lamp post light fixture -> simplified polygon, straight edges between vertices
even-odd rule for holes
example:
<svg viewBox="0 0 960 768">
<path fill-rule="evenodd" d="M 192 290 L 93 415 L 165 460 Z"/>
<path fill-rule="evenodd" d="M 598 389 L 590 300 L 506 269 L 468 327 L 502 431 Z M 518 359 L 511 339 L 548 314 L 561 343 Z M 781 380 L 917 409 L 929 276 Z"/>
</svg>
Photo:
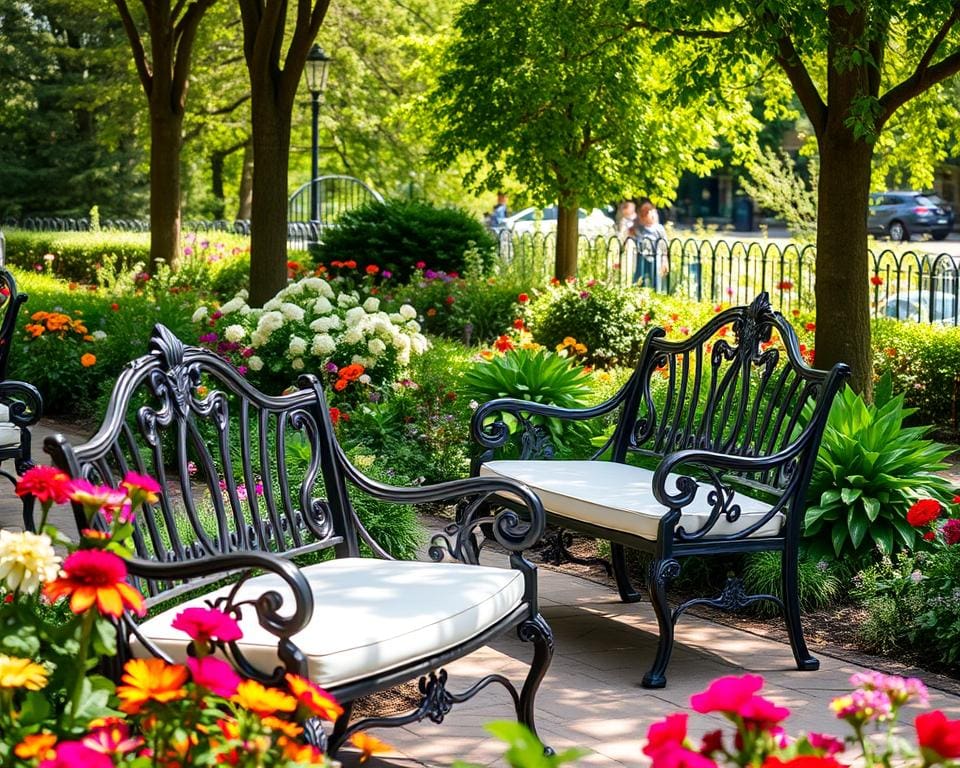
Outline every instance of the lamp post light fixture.
<svg viewBox="0 0 960 768">
<path fill-rule="evenodd" d="M 312 163 L 311 176 L 310 215 L 311 221 L 319 222 L 319 202 L 317 185 L 315 181 L 319 174 L 318 161 L 318 121 L 320 104 L 326 87 L 331 59 L 318 44 L 314 44 L 308 53 L 305 65 L 305 76 L 308 89 L 312 97 Z"/>
</svg>

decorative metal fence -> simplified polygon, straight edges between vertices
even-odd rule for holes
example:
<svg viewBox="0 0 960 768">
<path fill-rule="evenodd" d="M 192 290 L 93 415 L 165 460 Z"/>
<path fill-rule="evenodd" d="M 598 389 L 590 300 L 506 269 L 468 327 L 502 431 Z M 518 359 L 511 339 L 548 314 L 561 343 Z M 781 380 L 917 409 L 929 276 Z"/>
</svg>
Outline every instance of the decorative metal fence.
<svg viewBox="0 0 960 768">
<path fill-rule="evenodd" d="M 92 220 L 86 217 L 76 218 L 42 216 L 44 217 L 27 217 L 20 219 L 9 217 L 2 222 L 4 227 L 40 232 L 90 232 L 93 228 Z M 250 236 L 250 220 L 184 220 L 180 228 L 185 232 L 225 232 Z M 146 219 L 101 219 L 97 226 L 100 231 L 112 231 L 145 233 L 150 231 L 150 222 Z"/>
<path fill-rule="evenodd" d="M 584 279 L 604 279 L 623 285 L 640 283 L 660 292 L 684 295 L 696 300 L 739 304 L 748 303 L 761 291 L 767 291 L 778 309 L 786 313 L 794 309 L 813 310 L 816 246 L 745 241 L 710 240 L 692 237 L 637 241 L 600 237 L 592 240 L 581 236 L 578 246 L 578 274 Z M 888 249 L 870 252 L 870 273 L 872 314 L 897 319 L 960 325 L 960 256 Z M 503 231 L 499 238 L 499 258 L 533 281 L 543 281 L 552 276 L 556 233 L 512 235 Z"/>
</svg>

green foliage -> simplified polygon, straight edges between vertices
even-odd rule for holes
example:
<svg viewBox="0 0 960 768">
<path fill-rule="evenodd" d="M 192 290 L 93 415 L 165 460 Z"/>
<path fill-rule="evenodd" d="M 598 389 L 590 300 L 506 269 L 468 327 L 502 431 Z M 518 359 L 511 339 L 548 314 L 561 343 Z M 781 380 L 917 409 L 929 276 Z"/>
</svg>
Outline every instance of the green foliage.
<svg viewBox="0 0 960 768">
<path fill-rule="evenodd" d="M 812 558 L 806 551 L 800 551 L 798 565 L 798 594 L 802 610 L 807 611 L 823 608 L 835 603 L 842 594 L 843 576 L 836 561 Z M 748 554 L 745 559 L 743 577 L 746 588 L 752 593 L 777 595 L 782 598 L 781 573 L 781 554 L 776 552 L 760 552 Z M 770 601 L 762 601 L 754 605 L 760 615 L 775 615 L 780 613 L 780 608 Z"/>
<path fill-rule="evenodd" d="M 957 374 L 960 369 L 960 328 L 922 323 L 900 322 L 890 319 L 874 321 L 873 328 L 874 365 L 877 372 L 891 375 L 896 389 L 904 393 L 906 403 L 916 410 L 914 421 L 932 424 L 937 434 L 952 441 L 960 439 L 957 415 L 960 411 L 960 391 L 956 386 Z"/>
<path fill-rule="evenodd" d="M 552 768 L 577 761 L 581 757 L 587 754 L 586 750 L 575 748 L 556 754 L 545 754 L 544 746 L 524 724 L 511 721 L 495 721 L 484 726 L 492 735 L 508 745 L 504 758 L 511 768 Z M 480 767 L 457 760 L 454 764 L 454 768 L 478 768 Z"/>
<path fill-rule="evenodd" d="M 530 327 L 534 340 L 552 350 L 563 343 L 568 336 L 587 347 L 584 359 L 595 365 L 607 366 L 615 364 L 628 365 L 635 363 L 651 319 L 649 309 L 645 309 L 644 294 L 631 287 L 625 288 L 591 281 L 585 284 L 571 282 L 551 287 L 534 299 L 530 309 Z"/>
<path fill-rule="evenodd" d="M 929 427 L 904 427 L 904 421 L 914 410 L 905 407 L 903 394 L 892 396 L 890 380 L 886 378 L 877 384 L 874 404 L 867 404 L 848 387 L 839 393 L 830 412 L 808 491 L 804 533 L 813 557 L 868 558 L 874 546 L 887 555 L 915 545 L 918 533 L 906 521 L 907 509 L 919 498 L 929 496 L 943 499 L 949 495 L 949 484 L 934 472 L 946 467 L 942 460 L 951 452 L 946 446 L 924 438 Z"/>
<path fill-rule="evenodd" d="M 590 394 L 590 381 L 582 369 L 560 355 L 540 349 L 514 349 L 485 361 L 478 361 L 463 374 L 463 394 L 481 403 L 500 398 L 511 398 L 555 405 L 564 408 L 576 408 L 584 406 Z M 570 451 L 576 446 L 589 445 L 590 427 L 582 421 L 561 421 L 554 418 L 535 415 L 529 418 L 532 423 L 546 428 L 555 447 L 562 451 Z M 518 427 L 516 420 L 511 414 L 502 414 L 503 420 L 514 433 Z"/>
<path fill-rule="evenodd" d="M 392 200 L 385 203 L 372 202 L 348 212 L 341 217 L 337 227 L 326 232 L 317 257 L 328 264 L 333 261 L 355 261 L 361 269 L 371 264 L 392 272 L 395 278 L 403 280 L 413 275 L 417 262 L 425 262 L 434 269 L 448 272 L 463 272 L 467 266 L 464 256 L 466 251 L 476 248 L 480 252 L 485 269 L 492 264 L 496 243 L 480 222 L 467 212 L 456 208 L 441 208 L 421 200 Z"/>
<path fill-rule="evenodd" d="M 814 240 L 817 227 L 817 201 L 818 167 L 815 160 L 807 164 L 809 179 L 797 174 L 796 163 L 784 149 L 775 150 L 769 147 L 762 148 L 755 146 L 748 164 L 749 176 L 741 177 L 740 184 L 759 206 L 770 211 L 783 220 L 795 237 L 805 240 Z"/>
</svg>

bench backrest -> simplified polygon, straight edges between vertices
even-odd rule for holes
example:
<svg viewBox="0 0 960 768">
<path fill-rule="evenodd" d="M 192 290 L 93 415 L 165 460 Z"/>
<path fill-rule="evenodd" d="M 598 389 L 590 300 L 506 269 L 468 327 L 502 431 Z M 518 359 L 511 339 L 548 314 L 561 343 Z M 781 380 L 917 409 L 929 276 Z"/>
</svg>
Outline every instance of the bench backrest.
<svg viewBox="0 0 960 768">
<path fill-rule="evenodd" d="M 724 310 L 687 339 L 667 342 L 663 328 L 653 329 L 647 338 L 638 366 L 624 391 L 624 409 L 612 442 L 613 460 L 624 461 L 629 452 L 656 457 L 686 449 L 708 450 L 732 456 L 768 457 L 777 455 L 803 439 L 807 449 L 771 469 L 760 472 L 742 472 L 742 481 L 777 494 L 794 478 L 801 462 L 808 464 L 814 460 L 829 408 L 849 369 L 840 363 L 829 372 L 812 369 L 804 361 L 796 334 L 782 315 L 770 307 L 768 294 L 762 293 L 748 306 Z"/>
<path fill-rule="evenodd" d="M 0 312 L 2 316 L 0 323 L 0 381 L 6 381 L 10 353 L 20 307 L 28 300 L 27 294 L 19 293 L 15 280 L 7 269 L 0 267 Z"/>
<path fill-rule="evenodd" d="M 358 537 L 365 534 L 350 503 L 337 455 L 338 449 L 323 391 L 315 377 L 302 376 L 297 392 L 268 397 L 251 386 L 233 367 L 210 351 L 185 345 L 163 326 L 155 327 L 148 354 L 126 365 L 111 394 L 102 426 L 88 442 L 74 447 L 59 435 L 46 439 L 45 448 L 56 464 L 71 476 L 116 486 L 128 470 L 157 478 L 163 488 L 159 503 L 135 510 L 133 538 L 138 558 L 162 562 L 184 562 L 213 555 L 250 551 L 266 551 L 290 557 L 334 546 L 338 556 L 359 555 Z M 154 602 L 200 586 L 204 580 L 181 583 L 144 580 L 136 585 Z M 78 528 L 104 526 L 103 520 L 87 523 L 80 505 L 73 505 Z"/>
</svg>

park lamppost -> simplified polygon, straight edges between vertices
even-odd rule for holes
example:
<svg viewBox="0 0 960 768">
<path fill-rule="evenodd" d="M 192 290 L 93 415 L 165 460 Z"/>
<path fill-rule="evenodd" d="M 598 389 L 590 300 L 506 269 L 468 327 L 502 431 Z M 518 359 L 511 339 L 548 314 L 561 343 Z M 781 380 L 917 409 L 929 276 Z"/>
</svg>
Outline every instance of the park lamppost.
<svg viewBox="0 0 960 768">
<path fill-rule="evenodd" d="M 312 162 L 310 196 L 310 221 L 319 221 L 319 206 L 318 189 L 315 180 L 318 176 L 318 134 L 319 126 L 318 121 L 320 105 L 323 93 L 326 89 L 329 67 L 331 60 L 318 44 L 314 44 L 310 50 L 306 59 L 305 70 L 306 83 L 312 97 Z"/>
</svg>

